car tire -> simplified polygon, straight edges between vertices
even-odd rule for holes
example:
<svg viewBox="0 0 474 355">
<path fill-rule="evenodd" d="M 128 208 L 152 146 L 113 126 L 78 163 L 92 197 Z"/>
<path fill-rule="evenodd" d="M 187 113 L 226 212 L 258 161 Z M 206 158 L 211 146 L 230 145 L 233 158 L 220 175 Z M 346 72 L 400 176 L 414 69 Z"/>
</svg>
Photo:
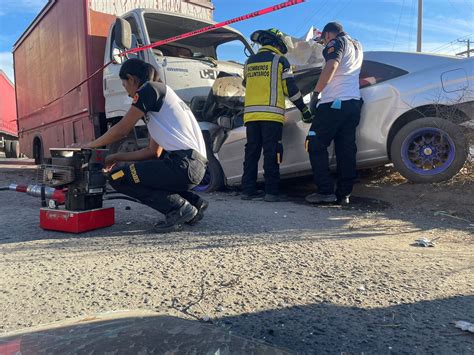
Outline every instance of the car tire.
<svg viewBox="0 0 474 355">
<path fill-rule="evenodd" d="M 19 146 L 19 142 L 17 141 L 11 141 L 11 158 L 13 158 L 18 159 L 20 156 Z"/>
<path fill-rule="evenodd" d="M 12 142 L 10 140 L 6 140 L 4 141 L 4 145 L 5 157 L 8 158 L 12 158 L 12 154 L 11 145 Z"/>
<path fill-rule="evenodd" d="M 412 121 L 401 128 L 396 134 L 391 145 L 390 153 L 393 164 L 400 174 L 412 182 L 421 183 L 433 183 L 448 180 L 458 173 L 466 161 L 468 154 L 468 142 L 461 128 L 457 125 L 445 119 L 437 117 L 427 117 Z"/>
<path fill-rule="evenodd" d="M 207 158 L 208 162 L 205 175 L 203 179 L 199 185 L 194 188 L 194 191 L 201 192 L 212 192 L 221 190 L 225 185 L 225 176 L 219 161 L 214 155 L 209 142 L 208 136 L 205 133 L 204 136 L 206 143 L 206 150 Z"/>
</svg>

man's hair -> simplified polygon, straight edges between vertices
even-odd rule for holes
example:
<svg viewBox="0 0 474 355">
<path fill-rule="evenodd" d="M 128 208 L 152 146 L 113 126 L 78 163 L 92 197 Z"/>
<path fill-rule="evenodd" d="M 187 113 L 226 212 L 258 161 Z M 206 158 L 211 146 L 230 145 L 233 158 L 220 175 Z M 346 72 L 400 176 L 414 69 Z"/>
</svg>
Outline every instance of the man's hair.
<svg viewBox="0 0 474 355">
<path fill-rule="evenodd" d="M 324 27 L 322 31 L 323 35 L 325 33 L 336 33 L 336 34 L 340 33 L 344 31 L 343 26 L 337 22 L 328 22 Z"/>
<path fill-rule="evenodd" d="M 136 77 L 139 81 L 140 85 L 148 81 L 161 81 L 159 77 L 158 73 L 152 65 L 141 60 L 136 58 L 131 58 L 124 62 L 120 68 L 119 77 L 124 80 L 127 80 L 129 75 Z"/>
</svg>

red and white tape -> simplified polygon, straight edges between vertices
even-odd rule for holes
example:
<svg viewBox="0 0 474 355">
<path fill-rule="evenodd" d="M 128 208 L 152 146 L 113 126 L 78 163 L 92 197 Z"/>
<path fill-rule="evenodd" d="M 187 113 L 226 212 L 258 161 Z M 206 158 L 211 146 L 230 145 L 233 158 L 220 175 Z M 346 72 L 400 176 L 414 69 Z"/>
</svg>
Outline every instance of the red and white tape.
<svg viewBox="0 0 474 355">
<path fill-rule="evenodd" d="M 166 39 L 158 41 L 148 45 L 137 48 L 134 48 L 120 53 L 120 56 L 124 56 L 128 54 L 135 53 L 166 44 L 194 36 L 220 28 L 231 24 L 243 21 L 267 14 L 300 4 L 307 0 L 292 0 L 254 12 L 222 22 L 196 30 Z M 97 70 L 88 77 L 59 97 L 51 101 L 29 115 L 29 116 L 45 109 L 52 104 L 58 101 L 82 85 L 101 72 L 107 67 L 115 61 L 110 61 Z"/>
<path fill-rule="evenodd" d="M 305 0 L 292 0 L 276 5 L 245 15 L 238 17 L 196 30 L 189 32 L 176 36 L 163 40 L 158 41 L 148 45 L 137 48 L 131 49 L 120 54 L 122 56 L 133 53 L 136 53 L 147 49 L 152 48 L 198 35 L 207 32 L 229 25 L 234 23 L 243 21 L 260 16 L 283 9 L 292 6 L 305 2 Z"/>
</svg>

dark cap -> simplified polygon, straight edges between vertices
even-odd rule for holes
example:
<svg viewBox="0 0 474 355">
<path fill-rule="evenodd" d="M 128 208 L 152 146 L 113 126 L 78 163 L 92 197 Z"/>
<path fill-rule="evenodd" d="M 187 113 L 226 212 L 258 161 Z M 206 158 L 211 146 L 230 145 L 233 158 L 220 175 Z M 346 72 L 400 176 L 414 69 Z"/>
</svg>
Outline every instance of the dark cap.
<svg viewBox="0 0 474 355">
<path fill-rule="evenodd" d="M 327 32 L 339 33 L 344 31 L 342 25 L 336 22 L 328 22 L 324 27 L 322 31 L 322 33 L 329 33 Z"/>
</svg>

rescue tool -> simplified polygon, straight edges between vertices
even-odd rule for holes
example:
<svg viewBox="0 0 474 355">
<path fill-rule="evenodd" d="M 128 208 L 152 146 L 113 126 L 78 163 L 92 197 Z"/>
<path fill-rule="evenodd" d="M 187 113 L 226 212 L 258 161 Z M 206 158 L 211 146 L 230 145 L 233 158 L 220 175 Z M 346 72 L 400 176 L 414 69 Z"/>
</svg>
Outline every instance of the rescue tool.
<svg viewBox="0 0 474 355">
<path fill-rule="evenodd" d="M 103 201 L 106 190 L 106 176 L 103 171 L 105 164 L 105 158 L 108 151 L 104 149 L 60 148 L 50 148 L 51 164 L 44 164 L 39 167 L 37 173 L 38 184 L 29 186 L 13 184 L 0 190 L 10 190 L 27 193 L 28 195 L 41 197 L 43 203 L 40 212 L 40 227 L 47 230 L 75 233 L 79 233 L 111 226 L 115 223 L 113 207 L 103 207 Z"/>
</svg>

